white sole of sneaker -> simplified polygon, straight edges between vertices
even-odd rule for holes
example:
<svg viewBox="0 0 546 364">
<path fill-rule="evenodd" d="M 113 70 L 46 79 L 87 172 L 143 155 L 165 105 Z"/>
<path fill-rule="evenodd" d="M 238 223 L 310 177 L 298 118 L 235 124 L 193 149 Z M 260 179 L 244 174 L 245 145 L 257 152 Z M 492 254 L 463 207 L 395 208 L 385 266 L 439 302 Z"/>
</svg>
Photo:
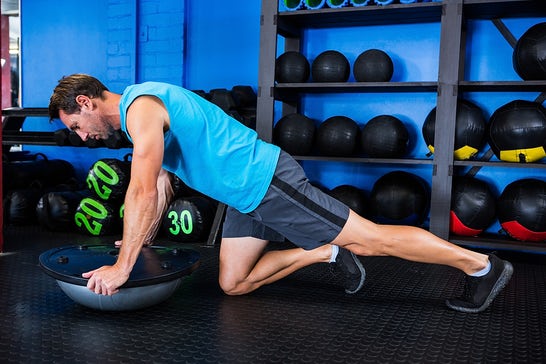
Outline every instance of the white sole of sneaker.
<svg viewBox="0 0 546 364">
<path fill-rule="evenodd" d="M 358 292 L 362 287 L 364 283 L 366 275 L 366 273 L 365 269 L 362 264 L 358 258 L 355 254 L 351 252 L 351 255 L 361 273 L 361 278 L 358 286 L 356 289 L 352 290 L 345 289 L 346 294 L 354 294 Z"/>
</svg>

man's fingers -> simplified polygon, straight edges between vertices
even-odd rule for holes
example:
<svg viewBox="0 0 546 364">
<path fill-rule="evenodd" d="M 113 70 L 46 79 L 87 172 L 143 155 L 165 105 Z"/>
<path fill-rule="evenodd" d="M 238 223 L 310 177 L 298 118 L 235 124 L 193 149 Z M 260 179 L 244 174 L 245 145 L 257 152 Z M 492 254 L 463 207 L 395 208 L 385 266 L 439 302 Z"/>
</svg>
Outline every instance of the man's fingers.
<svg viewBox="0 0 546 364">
<path fill-rule="evenodd" d="M 96 286 L 95 281 L 92 276 L 92 272 L 88 272 L 91 273 L 89 276 L 92 277 L 88 280 L 87 285 L 87 287 L 88 289 L 93 291 L 94 290 Z M 88 274 L 89 273 L 84 273 L 84 274 Z M 83 276 L 83 274 L 81 275 Z"/>
<path fill-rule="evenodd" d="M 82 277 L 85 278 L 91 278 L 94 273 L 94 271 L 90 271 L 88 272 L 82 273 Z"/>
</svg>

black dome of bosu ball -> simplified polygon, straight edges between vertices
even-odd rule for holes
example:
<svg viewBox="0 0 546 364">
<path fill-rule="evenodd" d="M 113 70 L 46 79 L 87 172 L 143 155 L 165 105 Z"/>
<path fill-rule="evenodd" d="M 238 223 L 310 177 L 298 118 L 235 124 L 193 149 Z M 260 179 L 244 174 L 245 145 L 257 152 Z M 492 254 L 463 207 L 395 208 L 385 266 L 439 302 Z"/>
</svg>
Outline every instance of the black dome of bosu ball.
<svg viewBox="0 0 546 364">
<path fill-rule="evenodd" d="M 333 116 L 322 122 L 317 128 L 315 141 L 318 151 L 323 155 L 341 157 L 345 157 L 353 155 L 356 151 L 358 144 L 358 140 L 360 129 L 357 123 L 349 117 L 343 116 Z"/>
<path fill-rule="evenodd" d="M 275 80 L 280 83 L 300 83 L 305 82 L 309 79 L 310 73 L 310 64 L 304 55 L 299 52 L 293 51 L 288 51 L 277 57 L 275 64 Z"/>
<path fill-rule="evenodd" d="M 546 241 L 546 182 L 532 178 L 528 178 L 515 181 L 507 185 L 499 197 L 497 204 L 497 212 L 499 221 L 503 230 L 515 239 L 525 241 Z"/>
<path fill-rule="evenodd" d="M 395 158 L 405 156 L 409 142 L 409 133 L 403 122 L 394 116 L 386 115 L 381 115 L 370 119 L 362 129 L 361 136 L 362 151 L 371 157 L 382 158 Z"/>
<path fill-rule="evenodd" d="M 509 162 L 521 162 L 521 163 L 538 161 L 546 156 L 546 110 L 541 104 L 534 102 L 522 100 L 515 100 L 504 105 L 499 108 L 492 114 L 489 124 L 489 141 L 491 148 L 497 157 L 501 160 Z"/>
<path fill-rule="evenodd" d="M 455 234 L 465 236 L 476 236 L 480 234 L 493 223 L 496 215 L 496 199 L 486 182 L 478 179 L 466 176 L 456 176 L 453 180 L 450 217 L 450 231 Z"/>
<path fill-rule="evenodd" d="M 365 217 L 369 217 L 369 203 L 367 195 L 365 191 L 355 186 L 344 184 L 346 185 L 340 185 L 332 189 L 329 193 L 331 196 L 342 202 L 346 205 L 352 210 L 359 215 Z"/>
<path fill-rule="evenodd" d="M 312 78 L 314 82 L 345 82 L 348 80 L 350 73 L 350 63 L 344 55 L 338 51 L 332 50 L 324 51 L 316 57 L 312 63 L 311 70 Z"/>
<path fill-rule="evenodd" d="M 454 158 L 457 160 L 468 160 L 476 154 L 484 143 L 486 127 L 486 121 L 481 108 L 469 101 L 460 99 L 457 103 L 454 149 Z M 429 150 L 433 153 L 435 149 L 434 144 L 434 139 L 436 115 L 436 107 L 430 111 L 426 118 L 422 128 L 422 134 Z"/>
<path fill-rule="evenodd" d="M 110 245 L 81 245 L 56 248 L 46 251 L 39 256 L 39 263 L 44 272 L 55 279 L 64 293 L 76 302 L 93 309 L 108 311 L 125 311 L 141 309 L 157 304 L 166 300 L 179 288 L 184 277 L 189 275 L 198 268 L 200 261 L 200 254 L 192 249 L 154 246 L 150 247 L 143 247 L 130 274 L 127 282 L 119 288 L 118 293 L 110 296 L 97 294 L 86 287 L 88 280 L 82 277 L 82 273 L 94 270 L 105 265 L 112 265 L 116 262 L 119 250 Z"/>
<path fill-rule="evenodd" d="M 520 77 L 525 80 L 546 80 L 546 22 L 542 22 L 534 25 L 527 30 L 519 39 L 517 42 L 513 52 L 513 65 L 515 70 Z"/>
<path fill-rule="evenodd" d="M 394 70 L 393 62 L 389 55 L 384 51 L 377 49 L 370 49 L 361 53 L 356 59 L 353 65 L 353 74 L 356 81 L 363 82 L 387 82 L 391 80 Z"/>
<path fill-rule="evenodd" d="M 295 155 L 307 155 L 311 153 L 313 147 L 316 128 L 314 120 L 309 118 L 304 115 L 296 113 L 292 113 L 281 118 L 274 127 L 273 136 L 274 143 L 290 154 Z"/>
<path fill-rule="evenodd" d="M 427 183 L 421 178 L 413 174 L 403 171 L 394 171 L 386 174 L 377 180 L 372 189 L 370 196 L 370 206 L 372 219 L 376 222 L 384 224 L 407 225 L 417 226 L 422 224 L 427 216 L 430 199 Z"/>
</svg>

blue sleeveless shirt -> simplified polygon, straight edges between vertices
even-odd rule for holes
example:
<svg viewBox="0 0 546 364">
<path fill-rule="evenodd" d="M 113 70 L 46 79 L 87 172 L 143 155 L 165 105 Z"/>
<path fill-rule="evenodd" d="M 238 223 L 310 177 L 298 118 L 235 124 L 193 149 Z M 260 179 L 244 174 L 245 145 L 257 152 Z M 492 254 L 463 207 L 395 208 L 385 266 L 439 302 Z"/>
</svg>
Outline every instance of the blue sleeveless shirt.
<svg viewBox="0 0 546 364">
<path fill-rule="evenodd" d="M 127 130 L 126 116 L 128 108 L 137 97 L 144 95 L 151 95 L 160 99 L 168 112 L 170 120 L 170 128 L 164 134 L 164 155 L 162 163 L 163 168 L 175 174 L 188 186 L 212 198 L 235 208 L 243 213 L 248 213 L 255 209 L 263 198 L 271 182 L 277 163 L 281 148 L 258 139 L 257 133 L 226 114 L 219 108 L 191 91 L 169 84 L 153 82 L 147 82 L 127 87 L 123 93 L 120 102 L 121 128 L 132 140 Z"/>
</svg>

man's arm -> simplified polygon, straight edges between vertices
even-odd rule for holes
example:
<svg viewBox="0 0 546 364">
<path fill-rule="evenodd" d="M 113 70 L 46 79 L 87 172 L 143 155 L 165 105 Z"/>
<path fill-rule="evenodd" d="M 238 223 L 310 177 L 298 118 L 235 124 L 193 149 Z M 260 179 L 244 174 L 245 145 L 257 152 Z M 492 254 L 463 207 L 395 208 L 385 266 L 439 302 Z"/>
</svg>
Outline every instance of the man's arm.
<svg viewBox="0 0 546 364">
<path fill-rule="evenodd" d="M 126 282 L 139 254 L 147 236 L 153 228 L 153 223 L 156 218 L 158 200 L 157 181 L 161 168 L 163 156 L 164 138 L 163 131 L 168 122 L 168 114 L 162 103 L 156 97 L 142 96 L 135 100 L 128 110 L 127 117 L 127 129 L 133 140 L 133 150 L 131 176 L 125 199 L 124 221 L 122 243 L 117 261 L 113 266 L 104 266 L 96 270 L 82 274 L 84 278 L 90 278 L 86 287 L 98 294 L 111 295 L 118 292 L 120 286 Z"/>
</svg>

